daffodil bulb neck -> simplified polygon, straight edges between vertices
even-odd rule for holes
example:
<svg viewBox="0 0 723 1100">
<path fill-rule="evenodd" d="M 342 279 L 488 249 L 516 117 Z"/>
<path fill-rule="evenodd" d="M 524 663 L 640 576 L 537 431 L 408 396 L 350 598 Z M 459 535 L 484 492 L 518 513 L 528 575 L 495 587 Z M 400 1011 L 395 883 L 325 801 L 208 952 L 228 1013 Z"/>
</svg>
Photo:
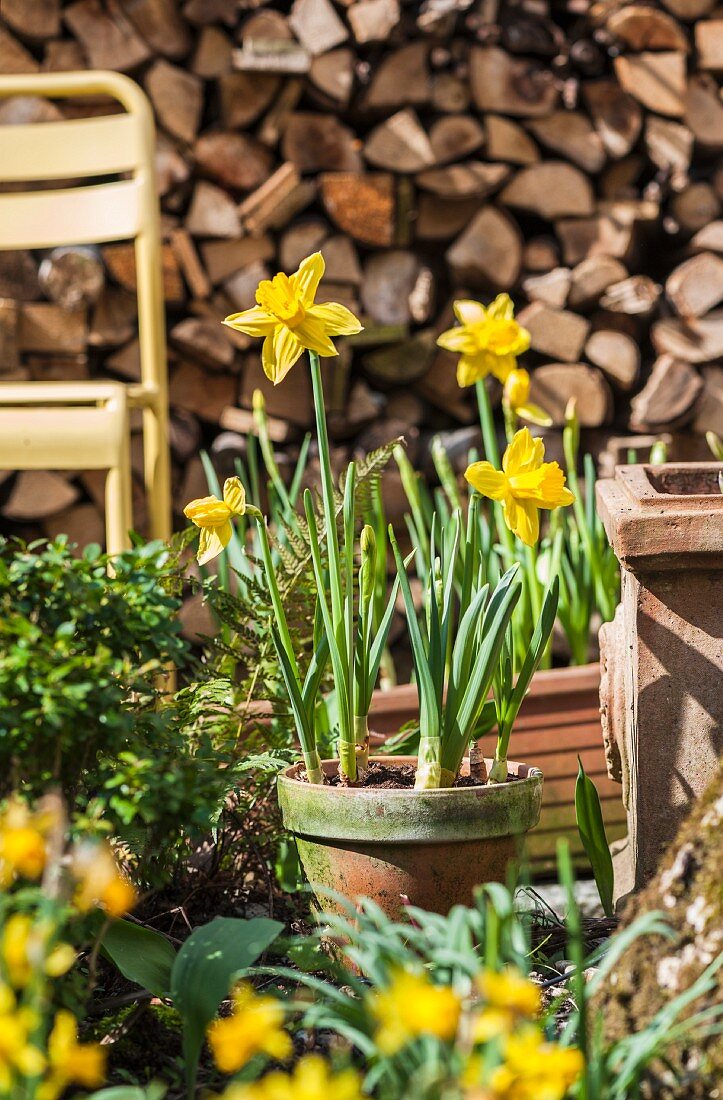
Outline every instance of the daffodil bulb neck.
<svg viewBox="0 0 723 1100">
<path fill-rule="evenodd" d="M 321 764 L 321 760 L 317 750 L 303 753 L 304 763 L 309 783 L 320 784 L 325 784 L 325 776 Z"/>
<path fill-rule="evenodd" d="M 417 767 L 415 775 L 415 790 L 430 789 L 437 789 L 442 785 L 441 780 L 442 771 L 439 759 L 439 739 L 421 736 L 420 740 Z"/>
<path fill-rule="evenodd" d="M 357 779 L 362 782 L 368 767 L 369 751 L 369 738 L 368 715 L 354 716 L 355 747 Z"/>
<path fill-rule="evenodd" d="M 506 758 L 501 759 L 495 758 L 489 773 L 488 782 L 490 785 L 503 783 L 507 782 L 508 766 Z"/>
</svg>

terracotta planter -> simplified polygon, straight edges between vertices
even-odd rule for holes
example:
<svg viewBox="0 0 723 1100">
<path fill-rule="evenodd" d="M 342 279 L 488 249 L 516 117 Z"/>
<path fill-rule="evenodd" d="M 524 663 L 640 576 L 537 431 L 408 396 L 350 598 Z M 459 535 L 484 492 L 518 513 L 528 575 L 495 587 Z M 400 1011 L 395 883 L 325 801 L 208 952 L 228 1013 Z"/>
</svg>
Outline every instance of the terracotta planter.
<svg viewBox="0 0 723 1100">
<path fill-rule="evenodd" d="M 502 785 L 424 791 L 373 789 L 362 790 L 300 783 L 297 778 L 301 763 L 285 770 L 278 778 L 278 796 L 285 827 L 295 836 L 304 869 L 322 908 L 332 911 L 337 907 L 322 891 L 331 889 L 354 901 L 363 896 L 372 898 L 388 915 L 396 916 L 405 902 L 444 914 L 455 904 L 471 904 L 474 886 L 487 881 L 504 881 L 509 861 L 517 855 L 525 834 L 538 822 L 542 797 L 542 772 L 525 764 L 509 762 L 510 771 L 520 778 Z M 416 762 L 414 757 L 376 757 L 372 759 L 403 764 Z M 323 761 L 324 772 L 330 776 L 337 770 L 337 760 Z"/>
<path fill-rule="evenodd" d="M 526 847 L 533 874 L 540 877 L 554 873 L 556 868 L 556 840 L 561 836 L 567 838 L 576 863 L 582 868 L 588 866 L 575 824 L 574 796 L 578 753 L 588 774 L 594 781 L 600 794 L 609 841 L 625 836 L 626 817 L 619 786 L 607 774 L 605 755 L 602 744 L 599 696 L 600 669 L 597 663 L 584 666 L 542 671 L 535 674 L 528 695 L 522 704 L 511 740 L 511 753 L 543 771 L 545 779 L 539 824 L 529 834 Z M 375 692 L 370 722 L 377 734 L 374 743 L 378 746 L 416 716 L 417 694 L 413 685 L 403 685 L 386 692 Z M 482 742 L 487 753 L 493 742 L 490 736 Z"/>
</svg>

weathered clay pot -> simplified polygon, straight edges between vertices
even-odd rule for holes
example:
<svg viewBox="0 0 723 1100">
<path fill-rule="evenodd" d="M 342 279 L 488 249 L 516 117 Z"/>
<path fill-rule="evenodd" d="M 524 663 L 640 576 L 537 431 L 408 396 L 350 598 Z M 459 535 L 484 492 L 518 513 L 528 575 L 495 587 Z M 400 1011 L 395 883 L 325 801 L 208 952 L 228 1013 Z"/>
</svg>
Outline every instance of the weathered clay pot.
<svg viewBox="0 0 723 1100">
<path fill-rule="evenodd" d="M 545 777 L 540 820 L 527 838 L 526 854 L 533 877 L 555 876 L 557 871 L 556 841 L 561 837 L 567 840 L 574 863 L 582 869 L 589 869 L 589 862 L 583 848 L 576 825 L 574 800 L 579 754 L 586 772 L 594 780 L 600 796 L 607 835 L 611 842 L 625 836 L 627 823 L 619 785 L 608 777 L 602 740 L 599 691 L 601 666 L 595 663 L 577 667 L 558 668 L 536 672 L 516 720 L 510 747 L 514 755 L 541 769 Z M 370 717 L 373 751 L 382 752 L 385 740 L 418 716 L 418 697 L 415 685 L 409 684 L 374 693 Z M 488 737 L 482 740 L 483 751 L 489 752 L 494 738 Z"/>
<path fill-rule="evenodd" d="M 295 836 L 302 864 L 322 908 L 332 912 L 337 906 L 323 891 L 332 890 L 355 902 L 362 896 L 372 898 L 389 916 L 397 916 L 405 903 L 446 914 L 454 904 L 471 904 L 474 886 L 487 881 L 504 881 L 509 861 L 518 854 L 524 836 L 538 821 L 542 797 L 543 777 L 539 769 L 509 761 L 510 772 L 519 778 L 503 785 L 417 791 L 409 789 L 356 789 L 303 783 L 298 780 L 301 763 L 283 771 L 278 780 L 278 796 L 285 827 Z M 382 763 L 415 764 L 415 757 L 376 756 Z M 338 766 L 337 760 L 323 761 L 324 774 L 333 775 Z"/>
</svg>

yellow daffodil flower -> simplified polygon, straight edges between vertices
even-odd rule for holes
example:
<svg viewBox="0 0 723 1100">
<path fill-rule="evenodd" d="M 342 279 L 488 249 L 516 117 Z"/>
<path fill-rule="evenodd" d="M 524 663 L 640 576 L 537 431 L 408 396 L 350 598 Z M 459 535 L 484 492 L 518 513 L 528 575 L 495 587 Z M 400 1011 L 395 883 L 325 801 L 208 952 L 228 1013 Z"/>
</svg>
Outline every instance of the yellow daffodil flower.
<svg viewBox="0 0 723 1100">
<path fill-rule="evenodd" d="M 501 294 L 487 307 L 474 300 L 458 300 L 453 306 L 459 325 L 441 334 L 436 342 L 444 349 L 460 353 L 457 369 L 457 380 L 460 387 L 469 386 L 491 374 L 503 383 L 516 365 L 516 358 L 530 347 L 530 334 L 514 318 L 514 305 L 508 294 Z"/>
<path fill-rule="evenodd" d="M 228 316 L 223 323 L 252 337 L 263 337 L 262 364 L 267 377 L 276 385 L 281 381 L 306 349 L 324 357 L 336 355 L 337 350 L 330 337 L 355 334 L 361 331 L 362 325 L 349 309 L 337 303 L 314 304 L 319 283 L 325 271 L 325 264 L 321 253 L 317 252 L 302 261 L 297 271 L 290 276 L 280 272 L 270 280 L 262 280 L 256 291 L 256 307 Z"/>
<path fill-rule="evenodd" d="M 318 1055 L 310 1054 L 300 1059 L 293 1072 L 288 1074 L 276 1070 L 266 1074 L 261 1080 L 252 1084 L 232 1084 L 223 1094 L 223 1100 L 363 1100 L 360 1078 L 353 1069 L 346 1069 L 334 1074 L 325 1059 Z"/>
<path fill-rule="evenodd" d="M 7 986 L 0 984 L 0 1095 L 11 1095 L 15 1093 L 13 1085 L 18 1076 L 36 1076 L 43 1072 L 45 1065 L 45 1057 L 30 1041 L 29 1036 L 37 1025 L 37 1020 L 29 1010 L 17 1007 L 14 994 Z"/>
<path fill-rule="evenodd" d="M 445 1041 L 452 1041 L 457 1031 L 461 1009 L 460 997 L 450 988 L 433 984 L 426 974 L 398 971 L 392 975 L 389 986 L 373 995 L 371 999 L 371 1010 L 378 1023 L 375 1039 L 381 1052 L 388 1055 L 394 1054 L 412 1040 L 423 1035 L 433 1036 Z"/>
<path fill-rule="evenodd" d="M 0 818 L 0 886 L 5 887 L 11 884 L 17 876 L 35 880 L 41 877 L 44 869 L 47 855 L 46 837 L 52 824 L 49 815 L 41 812 L 33 813 L 19 800 L 13 798 Z"/>
<path fill-rule="evenodd" d="M 539 538 L 539 510 L 556 508 L 572 504 L 575 498 L 571 491 L 565 487 L 565 475 L 557 462 L 544 462 L 545 449 L 543 439 L 533 438 L 528 428 L 517 431 L 505 452 L 502 461 L 502 471 L 498 471 L 487 461 L 474 462 L 465 471 L 466 480 L 482 495 L 502 503 L 505 523 L 526 545 L 533 546 Z"/>
<path fill-rule="evenodd" d="M 136 902 L 137 896 L 135 889 L 121 873 L 110 848 L 107 844 L 83 843 L 74 848 L 72 859 L 72 871 L 77 881 L 77 887 L 74 899 L 77 908 L 84 912 L 95 906 L 101 907 L 111 918 L 119 918 L 132 909 Z"/>
<path fill-rule="evenodd" d="M 94 1043 L 82 1044 L 78 1042 L 78 1030 L 76 1020 L 72 1013 L 62 1010 L 57 1013 L 48 1041 L 48 1077 L 37 1089 L 37 1100 L 56 1100 L 71 1083 L 91 1088 L 99 1087 L 105 1081 L 106 1052 L 100 1044 Z"/>
<path fill-rule="evenodd" d="M 538 1029 L 531 1027 L 522 1032 L 508 1037 L 504 1045 L 504 1062 L 491 1074 L 490 1085 L 492 1095 L 501 1100 L 562 1100 L 584 1069 L 584 1060 L 581 1051 L 575 1048 L 565 1048 L 556 1043 L 546 1042 Z"/>
<path fill-rule="evenodd" d="M 540 426 L 546 427 L 552 425 L 552 417 L 539 406 L 529 401 L 530 385 L 530 377 L 527 371 L 522 368 L 516 368 L 509 373 L 505 382 L 503 392 L 503 404 L 518 418 Z"/>
<path fill-rule="evenodd" d="M 184 515 L 194 523 L 201 531 L 197 555 L 198 565 L 203 565 L 217 556 L 227 546 L 233 535 L 232 517 L 246 515 L 261 516 L 259 510 L 246 503 L 245 488 L 238 477 L 232 477 L 225 480 L 222 501 L 213 495 L 193 500 L 184 509 Z"/>
<path fill-rule="evenodd" d="M 233 1012 L 231 1016 L 215 1020 L 207 1030 L 207 1038 L 217 1065 L 222 1072 L 231 1074 L 239 1070 L 256 1054 L 263 1053 L 274 1059 L 283 1060 L 292 1053 L 292 1043 L 290 1037 L 283 1029 L 284 1012 L 281 1002 L 273 997 L 257 994 L 249 983 L 242 982 L 237 985 L 233 994 Z"/>
<path fill-rule="evenodd" d="M 483 1043 L 493 1038 L 510 1033 L 522 1021 L 536 1018 L 541 1009 L 541 998 L 538 986 L 510 966 L 501 972 L 485 971 L 478 977 L 477 986 L 486 1003 L 473 1022 L 473 1037 L 476 1042 Z"/>
<path fill-rule="evenodd" d="M 45 930 L 33 921 L 32 917 L 23 913 L 16 913 L 9 916 L 5 921 L 0 942 L 0 956 L 2 967 L 11 986 L 17 989 L 22 989 L 27 985 L 34 972 L 41 972 L 51 977 L 59 977 L 68 971 L 75 961 L 75 951 L 70 944 L 58 944 L 48 952 L 46 947 L 47 935 Z"/>
</svg>

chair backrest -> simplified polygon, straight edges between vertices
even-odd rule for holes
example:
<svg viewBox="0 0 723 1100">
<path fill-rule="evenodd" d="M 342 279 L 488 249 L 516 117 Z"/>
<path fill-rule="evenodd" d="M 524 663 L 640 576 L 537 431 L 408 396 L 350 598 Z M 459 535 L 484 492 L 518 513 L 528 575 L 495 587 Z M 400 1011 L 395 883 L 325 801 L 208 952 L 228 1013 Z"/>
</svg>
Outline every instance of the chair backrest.
<svg viewBox="0 0 723 1100">
<path fill-rule="evenodd" d="M 143 91 L 130 78 L 111 71 L 86 71 L 80 72 L 0 76 L 0 99 L 16 96 L 39 96 L 53 99 L 105 95 L 121 104 L 126 113 L 45 123 L 0 126 L 0 184 L 12 184 L 12 191 L 0 194 L 0 250 L 50 248 L 59 245 L 103 243 L 133 239 L 135 248 L 141 384 L 129 387 L 135 403 L 146 407 L 146 435 L 152 435 L 151 457 L 147 461 L 146 488 L 150 491 L 151 465 L 167 487 L 166 456 L 167 378 L 159 207 L 155 177 L 155 132 L 152 109 Z M 32 190 L 32 184 L 52 180 L 73 184 L 55 189 Z M 129 177 L 116 180 L 81 184 L 77 181 L 117 175 Z M 167 526 L 157 505 L 156 534 Z"/>
</svg>

